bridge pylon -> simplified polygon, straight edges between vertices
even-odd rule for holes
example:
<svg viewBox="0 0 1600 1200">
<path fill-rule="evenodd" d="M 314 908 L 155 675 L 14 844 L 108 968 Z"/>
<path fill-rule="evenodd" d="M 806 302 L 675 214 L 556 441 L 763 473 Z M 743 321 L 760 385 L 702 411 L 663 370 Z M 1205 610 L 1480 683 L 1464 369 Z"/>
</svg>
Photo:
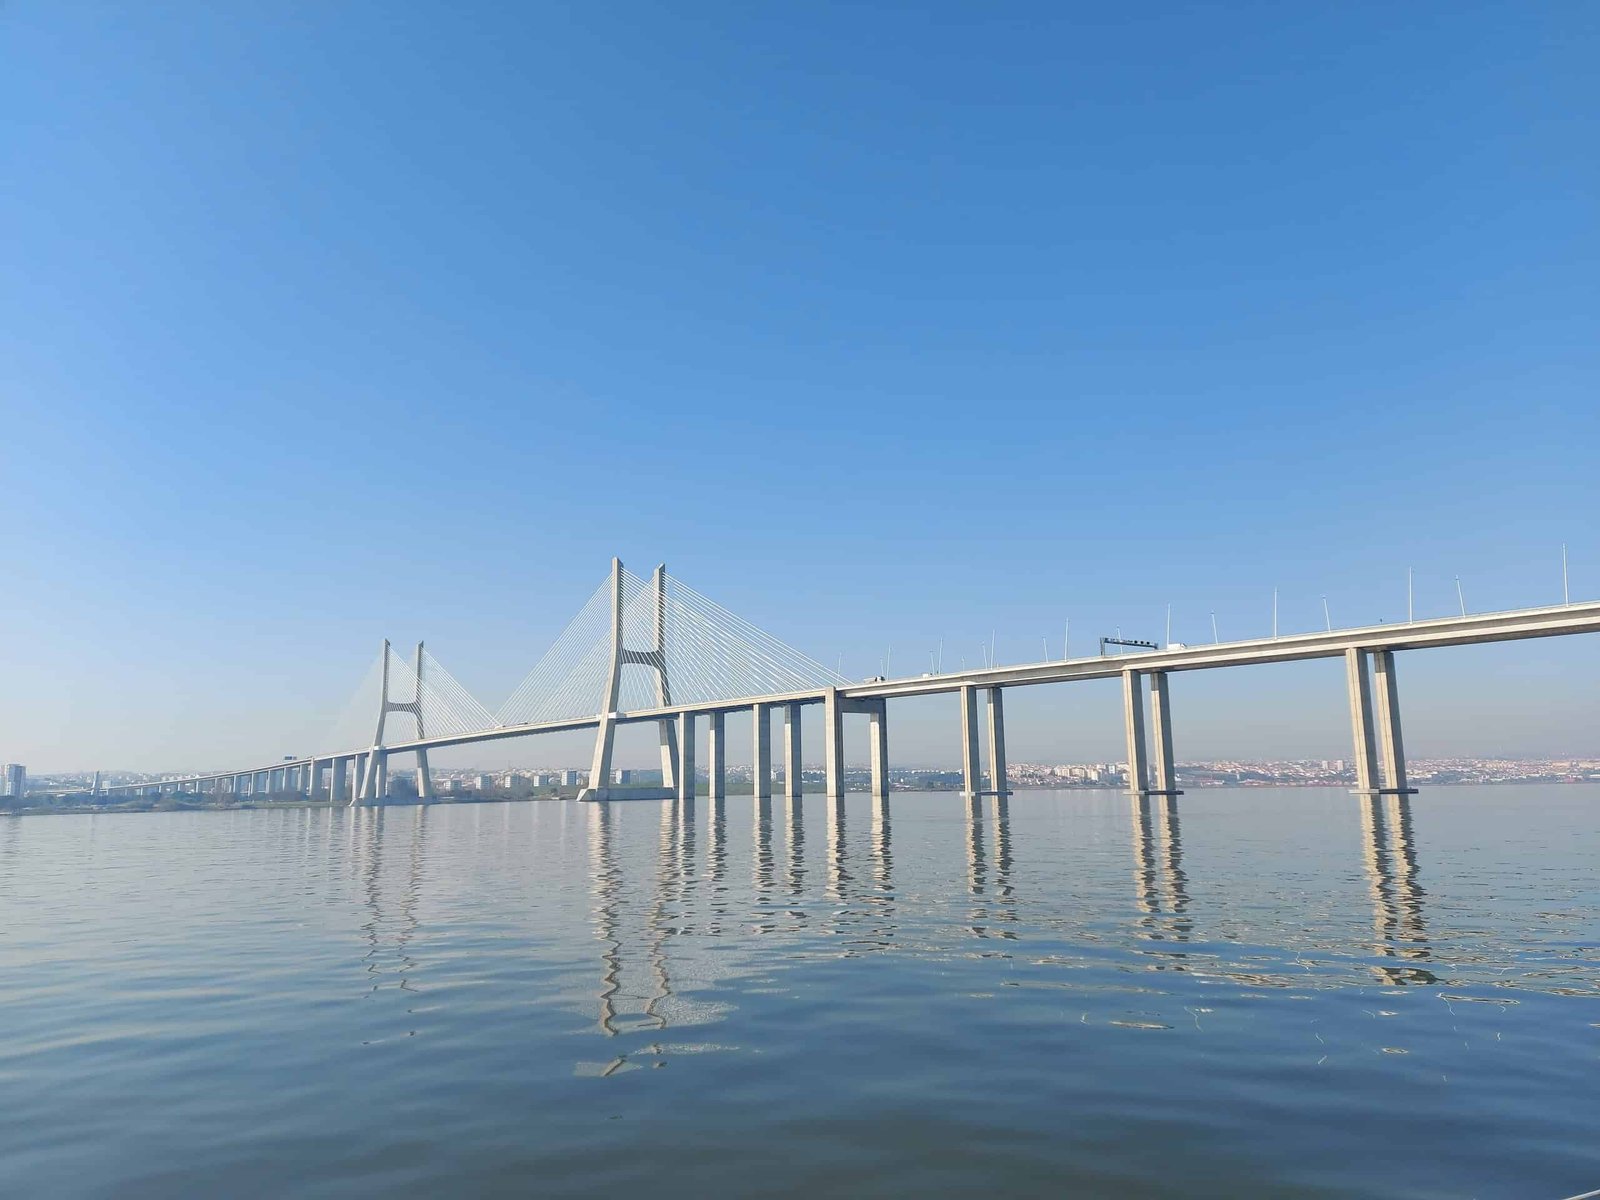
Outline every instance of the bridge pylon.
<svg viewBox="0 0 1600 1200">
<path fill-rule="evenodd" d="M 379 803 L 387 793 L 388 769 L 384 740 L 386 720 L 390 713 L 405 713 L 414 717 L 417 740 L 426 738 L 427 734 L 422 702 L 424 670 L 424 643 L 417 643 L 414 662 L 415 694 L 411 700 L 395 700 L 390 695 L 390 662 L 392 653 L 390 641 L 383 641 L 381 676 L 381 699 L 372 749 L 365 756 L 365 766 L 350 802 L 351 806 Z M 417 785 L 419 798 L 425 802 L 435 799 L 426 748 L 417 748 L 416 753 Z"/>
<path fill-rule="evenodd" d="M 657 721 L 662 769 L 661 789 L 619 788 L 611 785 L 613 748 L 617 722 L 622 668 L 627 665 L 645 666 L 655 672 L 656 701 L 663 706 L 673 703 L 667 659 L 667 578 L 665 564 L 658 565 L 651 580 L 654 602 L 654 648 L 641 650 L 625 646 L 624 616 L 626 607 L 623 563 L 614 556 L 609 587 L 611 606 L 610 639 L 610 662 L 598 720 L 595 747 L 588 785 L 580 794 L 580 800 L 593 801 L 615 798 L 668 798 L 674 793 L 679 759 L 677 724 L 670 718 Z"/>
</svg>

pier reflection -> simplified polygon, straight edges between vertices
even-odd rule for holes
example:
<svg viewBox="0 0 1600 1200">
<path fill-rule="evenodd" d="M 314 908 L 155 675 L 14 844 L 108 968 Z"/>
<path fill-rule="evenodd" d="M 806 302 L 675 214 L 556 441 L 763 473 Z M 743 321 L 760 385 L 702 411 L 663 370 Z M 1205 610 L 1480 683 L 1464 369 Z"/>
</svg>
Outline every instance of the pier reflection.
<svg viewBox="0 0 1600 1200">
<path fill-rule="evenodd" d="M 764 906 L 769 903 L 774 884 L 775 862 L 773 847 L 773 820 L 772 801 L 770 797 L 763 797 L 756 800 L 753 828 L 752 881 L 757 904 Z"/>
<path fill-rule="evenodd" d="M 1137 923 L 1140 935 L 1151 940 L 1184 942 L 1189 940 L 1193 925 L 1189 912 L 1190 899 L 1187 875 L 1183 866 L 1181 828 L 1177 797 L 1133 797 L 1132 830 L 1135 905 L 1140 915 Z"/>
<path fill-rule="evenodd" d="M 1423 902 L 1426 894 L 1419 881 L 1419 870 L 1410 800 L 1409 796 L 1360 796 L 1364 865 L 1373 911 L 1373 951 L 1384 958 L 1402 960 L 1404 965 L 1377 962 L 1372 969 L 1379 982 L 1392 986 L 1437 984 L 1439 978 L 1424 965 L 1433 959 L 1425 924 Z"/>
<path fill-rule="evenodd" d="M 358 865 L 368 916 L 362 927 L 367 945 L 364 961 L 371 995 L 391 984 L 399 990 L 414 991 L 410 978 L 418 965 L 410 947 L 420 923 L 417 913 L 420 897 L 426 839 L 426 810 L 420 807 L 410 813 L 412 824 L 403 883 L 397 900 L 384 895 L 385 808 L 356 809 L 349 830 L 356 851 L 351 860 Z"/>
<path fill-rule="evenodd" d="M 797 899 L 803 895 L 805 882 L 805 867 L 804 863 L 805 839 L 802 798 L 797 796 L 787 799 L 787 810 L 786 848 L 787 854 L 787 883 L 790 896 Z M 797 911 L 791 910 L 794 916 L 804 918 L 803 910 Z"/>
<path fill-rule="evenodd" d="M 600 949 L 599 1027 L 609 1036 L 704 1021 L 706 985 L 736 970 L 732 947 L 753 932 L 786 942 L 801 954 L 823 952 L 848 956 L 892 950 L 900 933 L 895 884 L 894 803 L 887 797 L 821 800 L 810 833 L 822 839 L 821 856 L 807 879 L 807 823 L 800 798 L 750 800 L 748 815 L 735 802 L 707 800 L 663 802 L 657 826 L 637 807 L 603 803 L 586 807 L 595 935 Z M 1130 805 L 1134 921 L 1128 927 L 1147 966 L 1155 970 L 1219 972 L 1239 982 L 1282 981 L 1271 972 L 1224 962 L 1210 945 L 1202 958 L 1194 957 L 1197 934 L 1178 801 L 1173 797 L 1135 797 Z M 1424 900 L 1409 801 L 1395 797 L 1362 801 L 1363 853 L 1373 912 L 1372 948 L 1383 958 L 1371 968 L 1385 985 L 1436 983 L 1423 915 Z M 1065 902 L 1052 893 L 1023 906 L 1019 894 L 1011 800 L 1006 797 L 964 798 L 965 896 L 959 925 L 971 938 L 1016 942 L 1032 922 L 1047 921 Z M 748 869 L 738 861 L 744 819 L 750 820 Z M 674 982 L 683 978 L 696 981 L 685 996 Z M 626 830 L 630 845 L 620 849 L 616 839 Z M 913 797 L 912 806 L 945 800 Z M 661 1053 L 659 1046 L 630 1053 Z M 995 945 L 983 953 L 1008 953 Z"/>
<path fill-rule="evenodd" d="M 890 797 L 886 794 L 873 799 L 870 849 L 874 886 L 881 901 L 892 901 L 894 897 L 892 874 L 893 868 L 891 808 Z"/>
<path fill-rule="evenodd" d="M 1013 858 L 1009 798 L 1005 796 L 988 797 L 987 814 L 984 797 L 965 797 L 967 808 L 967 861 L 968 891 L 974 902 L 970 910 L 970 931 L 975 937 L 1017 940 L 1017 931 L 1005 927 L 1018 921 L 1012 879 Z"/>
<path fill-rule="evenodd" d="M 848 860 L 846 812 L 843 798 L 835 796 L 826 799 L 827 835 L 827 898 L 837 903 L 843 903 L 851 883 Z"/>
<path fill-rule="evenodd" d="M 611 804 L 600 803 L 586 806 L 589 824 L 589 857 L 595 934 L 601 945 L 601 982 L 598 998 L 598 1026 L 608 1037 L 641 1029 L 665 1030 L 669 1021 L 662 1004 L 673 995 L 666 945 L 667 918 L 681 868 L 684 839 L 676 805 L 663 805 L 657 839 L 655 883 L 648 907 L 631 898 L 616 846 L 618 816 Z M 600 1069 L 600 1074 L 612 1074 L 626 1064 L 625 1054 Z M 635 980 L 634 992 L 625 986 Z"/>
</svg>

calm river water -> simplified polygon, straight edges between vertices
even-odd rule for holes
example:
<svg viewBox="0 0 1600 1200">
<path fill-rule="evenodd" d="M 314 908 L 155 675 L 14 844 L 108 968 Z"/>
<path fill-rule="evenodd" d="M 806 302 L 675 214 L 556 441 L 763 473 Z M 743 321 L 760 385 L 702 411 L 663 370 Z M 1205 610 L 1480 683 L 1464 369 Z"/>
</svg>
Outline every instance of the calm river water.
<svg viewBox="0 0 1600 1200">
<path fill-rule="evenodd" d="M 1558 1200 L 1600 1185 L 1600 787 L 1437 788 L 1375 809 L 1334 790 L 1201 791 L 1142 807 L 1119 794 L 1023 792 L 975 811 L 952 793 L 805 801 L 508 805 L 0 818 L 0 1195 L 28 1197 L 309 1196 L 652 1196 L 1493 1197 Z"/>
</svg>

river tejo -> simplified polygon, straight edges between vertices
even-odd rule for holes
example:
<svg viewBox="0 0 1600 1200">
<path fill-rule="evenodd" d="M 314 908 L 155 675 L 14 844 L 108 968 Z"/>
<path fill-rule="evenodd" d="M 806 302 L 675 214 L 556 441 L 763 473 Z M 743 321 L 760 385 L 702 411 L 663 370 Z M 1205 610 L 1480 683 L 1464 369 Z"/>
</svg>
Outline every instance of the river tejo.
<svg viewBox="0 0 1600 1200">
<path fill-rule="evenodd" d="M 584 805 L 569 803 L 28 817 L 0 821 L 0 1193 L 24 1197 L 691 1196 L 1459 1197 L 1556 1199 L 1600 1187 L 1600 788 L 1441 788 L 1376 806 L 1332 790 L 1201 791 L 1141 805 L 1120 794 L 1027 792 L 972 808 L 960 795 L 894 793 L 886 806 L 867 798 Z"/>
</svg>

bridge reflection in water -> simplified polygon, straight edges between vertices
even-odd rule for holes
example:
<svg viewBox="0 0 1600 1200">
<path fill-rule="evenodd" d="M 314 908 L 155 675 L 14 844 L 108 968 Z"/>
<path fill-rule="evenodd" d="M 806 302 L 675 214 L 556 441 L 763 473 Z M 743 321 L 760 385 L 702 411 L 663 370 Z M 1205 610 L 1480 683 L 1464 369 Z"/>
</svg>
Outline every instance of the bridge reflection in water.
<svg viewBox="0 0 1600 1200">
<path fill-rule="evenodd" d="M 1012 878 L 1013 862 L 1009 796 L 999 795 L 988 799 L 986 819 L 984 798 L 967 798 L 967 873 L 968 891 L 973 900 L 970 912 L 970 931 L 975 937 L 1017 940 L 1017 931 L 1003 927 L 1018 922 Z"/>
<path fill-rule="evenodd" d="M 1380 983 L 1397 986 L 1437 984 L 1439 978 L 1422 964 L 1432 960 L 1423 914 L 1424 890 L 1418 881 L 1419 872 L 1410 797 L 1401 795 L 1360 797 L 1364 859 L 1373 911 L 1374 953 L 1400 962 L 1375 964 L 1372 972 Z"/>
<path fill-rule="evenodd" d="M 1197 933 L 1177 796 L 1130 797 L 1131 887 L 1119 902 L 1116 890 L 1083 895 L 1072 880 L 1041 886 L 1105 852 L 1087 843 L 1053 848 L 1025 838 L 1020 865 L 1012 818 L 1015 805 L 1033 806 L 1033 798 L 900 793 L 849 806 L 834 798 L 809 797 L 825 834 L 821 847 L 808 847 L 805 797 L 727 800 L 700 798 L 662 802 L 651 839 L 645 806 L 610 803 L 561 807 L 561 823 L 586 841 L 585 873 L 592 933 L 599 947 L 596 1025 L 605 1036 L 663 1032 L 675 1024 L 703 1024 L 725 1010 L 729 999 L 710 999 L 718 980 L 779 970 L 752 953 L 751 934 L 774 936 L 775 959 L 917 950 L 902 940 L 896 867 L 894 805 L 911 806 L 915 898 L 903 917 L 925 928 L 933 920 L 975 939 L 1010 942 L 1046 938 L 1071 945 L 1093 920 L 1110 918 L 1145 944 L 1141 969 L 1191 971 L 1257 984 L 1269 976 L 1218 955 L 1218 943 Z M 371 993 L 391 986 L 412 991 L 430 837 L 443 834 L 439 814 L 422 808 L 355 810 L 348 824 L 348 868 L 364 899 L 364 964 Z M 1350 923 L 1333 935 L 1345 947 L 1362 951 L 1363 969 L 1384 986 L 1438 984 L 1426 923 L 1411 799 L 1404 796 L 1354 797 L 1371 934 Z M 957 814 L 965 860 L 938 855 L 936 843 Z M 743 839 L 729 836 L 749 820 L 748 865 L 739 863 Z M 658 1057 L 665 1048 L 653 1042 L 628 1054 Z M 505 806 L 506 835 L 525 809 Z M 606 1073 L 632 1066 L 624 1054 L 603 1067 Z M 535 827 L 551 807 L 536 805 Z M 443 826 L 467 813 L 451 811 Z"/>
<path fill-rule="evenodd" d="M 1175 796 L 1155 797 L 1141 795 L 1133 798 L 1132 831 L 1135 864 L 1134 895 L 1141 935 L 1154 940 L 1188 941 L 1192 927 L 1188 914 L 1189 901 L 1188 882 L 1182 863 L 1182 844 L 1178 800 Z M 1154 810 L 1159 804 L 1159 821 Z"/>
</svg>

